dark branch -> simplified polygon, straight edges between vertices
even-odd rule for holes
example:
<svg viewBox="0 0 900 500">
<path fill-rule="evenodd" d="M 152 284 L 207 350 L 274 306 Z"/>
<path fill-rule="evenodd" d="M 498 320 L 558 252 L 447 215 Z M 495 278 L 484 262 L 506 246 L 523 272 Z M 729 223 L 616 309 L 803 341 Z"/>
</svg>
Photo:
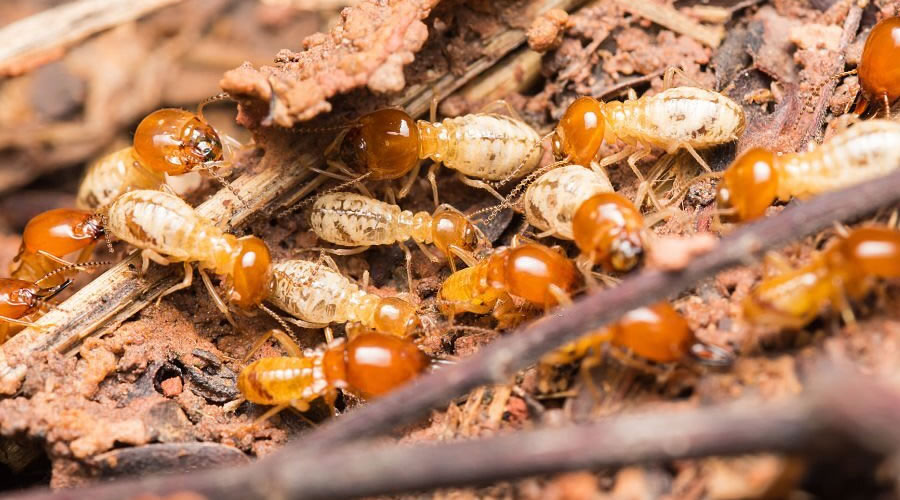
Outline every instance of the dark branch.
<svg viewBox="0 0 900 500">
<path fill-rule="evenodd" d="M 767 451 L 794 452 L 833 451 L 849 438 L 873 452 L 888 456 L 900 446 L 900 435 L 895 424 L 900 415 L 900 394 L 877 382 L 831 366 L 814 376 L 810 393 L 793 399 L 774 403 L 743 401 L 720 406 L 679 412 L 660 412 L 617 416 L 588 425 L 520 432 L 499 437 L 437 445 L 393 446 L 367 443 L 345 446 L 321 453 L 307 452 L 287 459 L 279 454 L 242 468 L 210 470 L 190 475 L 154 477 L 106 484 L 78 491 L 43 492 L 9 498 L 55 500 L 77 497 L 101 500 L 190 492 L 220 500 L 268 498 L 321 499 L 381 495 L 444 487 L 482 484 L 540 474 L 714 455 L 724 456 Z"/>
</svg>

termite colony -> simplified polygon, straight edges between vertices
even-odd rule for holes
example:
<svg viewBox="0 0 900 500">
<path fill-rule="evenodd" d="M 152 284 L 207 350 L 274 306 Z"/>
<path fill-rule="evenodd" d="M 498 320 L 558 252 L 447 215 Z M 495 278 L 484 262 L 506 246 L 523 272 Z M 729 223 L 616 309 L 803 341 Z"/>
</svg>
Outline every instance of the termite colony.
<svg viewBox="0 0 900 500">
<path fill-rule="evenodd" d="M 381 396 L 428 370 L 434 362 L 419 345 L 423 339 L 467 328 L 496 333 L 559 313 L 580 295 L 614 286 L 622 278 L 641 269 L 657 238 L 650 226 L 667 217 L 653 194 L 655 178 L 643 175 L 641 161 L 651 154 L 672 155 L 682 150 L 719 182 L 716 212 L 726 222 L 741 222 L 763 216 L 774 202 L 807 198 L 880 176 L 900 166 L 900 126 L 889 118 L 890 106 L 900 95 L 900 73 L 895 68 L 900 20 L 888 18 L 872 29 L 858 69 L 861 87 L 857 114 L 882 106 L 886 117 L 861 120 L 805 152 L 781 152 L 758 147 L 741 152 L 723 173 L 714 173 L 701 153 L 740 140 L 746 127 L 743 107 L 722 93 L 694 86 L 674 86 L 675 71 L 666 71 L 661 92 L 639 98 L 633 88 L 623 101 L 575 96 L 549 129 L 539 131 L 520 117 L 499 113 L 473 113 L 454 118 L 417 120 L 401 109 L 380 109 L 335 126 L 299 130 L 304 134 L 339 132 L 321 154 L 327 168 L 314 170 L 330 183 L 278 217 L 299 217 L 323 245 L 284 257 L 260 237 L 232 235 L 201 215 L 166 184 L 167 177 L 199 170 L 216 178 L 244 205 L 236 189 L 226 180 L 240 144 L 215 130 L 198 112 L 162 108 L 139 123 L 131 146 L 101 157 L 88 168 L 77 195 L 78 209 L 57 209 L 35 216 L 28 224 L 8 279 L 0 280 L 0 341 L 33 324 L 80 272 L 103 264 L 92 259 L 96 244 L 105 237 L 123 241 L 141 254 L 136 280 L 152 265 L 182 264 L 184 279 L 159 297 L 191 287 L 195 266 L 217 309 L 240 334 L 247 335 L 242 318 L 261 310 L 280 326 L 253 337 L 236 382 L 243 401 L 272 407 L 257 418 L 258 423 L 288 407 L 304 412 L 319 399 L 332 411 L 340 390 L 366 399 Z M 743 302 L 741 322 L 754 327 L 803 328 L 829 306 L 851 321 L 852 303 L 877 288 L 880 279 L 900 278 L 900 232 L 887 227 L 864 227 L 840 236 L 800 268 L 781 267 L 777 275 L 762 280 Z M 544 356 L 541 367 L 580 363 L 583 371 L 608 360 L 650 371 L 661 367 L 726 365 L 734 352 L 702 341 L 672 303 L 665 301 L 633 310 L 614 323 Z M 369 286 L 367 273 L 358 283 L 347 273 L 351 257 L 395 245 L 403 250 L 406 265 L 396 273 L 399 290 Z M 489 201 L 490 207 L 465 211 L 440 200 L 438 167 L 453 169 L 456 180 Z M 616 165 L 652 196 L 654 213 L 649 212 L 626 185 L 613 186 L 608 170 Z M 509 208 L 521 215 L 522 225 L 488 236 L 490 224 Z M 324 330 L 324 342 L 314 348 L 299 348 L 292 328 Z M 288 355 L 251 359 L 273 337 Z M 603 155 L 603 145 L 621 149 Z M 419 175 L 422 165 L 431 161 L 426 175 Z M 218 289 L 210 274 L 221 279 Z"/>
</svg>

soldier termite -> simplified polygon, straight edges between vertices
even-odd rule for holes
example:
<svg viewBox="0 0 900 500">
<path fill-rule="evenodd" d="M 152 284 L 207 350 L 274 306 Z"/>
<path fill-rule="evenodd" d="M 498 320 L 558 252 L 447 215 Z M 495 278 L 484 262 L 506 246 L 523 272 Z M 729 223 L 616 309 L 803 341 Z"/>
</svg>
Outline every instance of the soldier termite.
<svg viewBox="0 0 900 500">
<path fill-rule="evenodd" d="M 32 323 L 43 313 L 42 306 L 47 305 L 47 301 L 59 293 L 70 284 L 72 280 L 66 280 L 54 286 L 43 287 L 31 282 L 18 279 L 0 278 L 0 344 L 4 343 L 11 335 L 25 327 L 36 326 Z"/>
<path fill-rule="evenodd" d="M 201 277 L 217 306 L 233 324 L 229 309 L 215 291 L 205 269 L 225 277 L 229 302 L 244 310 L 260 305 L 266 294 L 270 273 L 270 254 L 265 242 L 254 236 L 238 237 L 225 233 L 210 220 L 198 215 L 191 206 L 175 195 L 159 191 L 137 190 L 125 193 L 115 200 L 108 210 L 106 231 L 140 249 L 143 261 L 142 270 L 145 272 L 151 260 L 161 265 L 168 265 L 172 262 L 183 262 L 185 274 L 183 282 L 164 292 L 161 297 L 191 285 L 193 277 L 193 261 L 198 263 Z"/>
<path fill-rule="evenodd" d="M 410 340 L 372 332 L 360 334 L 346 342 L 340 339 L 323 348 L 303 351 L 283 331 L 271 330 L 266 337 L 274 336 L 287 351 L 288 356 L 262 358 L 246 366 L 239 374 L 237 385 L 243 397 L 253 403 L 274 406 L 255 420 L 254 426 L 289 407 L 293 407 L 302 412 L 307 411 L 311 402 L 322 397 L 332 411 L 338 389 L 348 390 L 366 398 L 380 396 L 408 382 L 424 371 L 429 365 L 428 358 Z"/>
<path fill-rule="evenodd" d="M 794 197 L 804 198 L 855 184 L 886 174 L 900 166 L 900 124 L 887 120 L 869 120 L 856 124 L 833 136 L 819 147 L 807 151 L 780 154 L 761 148 L 754 148 L 743 153 L 725 172 L 718 189 L 718 205 L 724 211 L 732 213 L 737 220 L 747 220 L 760 217 L 776 199 L 787 201 Z"/>
<path fill-rule="evenodd" d="M 243 202 L 228 182 L 223 177 L 219 171 L 231 164 L 234 149 L 240 145 L 235 140 L 227 136 L 220 136 L 202 116 L 202 104 L 197 114 L 184 110 L 172 108 L 158 109 L 144 118 L 135 131 L 133 145 L 104 156 L 89 166 L 80 185 L 77 197 L 77 206 L 86 209 L 100 209 L 108 206 L 121 194 L 128 191 L 142 189 L 160 189 L 167 185 L 165 175 L 179 175 L 199 169 L 211 175 L 228 188 L 239 201 Z"/>
</svg>

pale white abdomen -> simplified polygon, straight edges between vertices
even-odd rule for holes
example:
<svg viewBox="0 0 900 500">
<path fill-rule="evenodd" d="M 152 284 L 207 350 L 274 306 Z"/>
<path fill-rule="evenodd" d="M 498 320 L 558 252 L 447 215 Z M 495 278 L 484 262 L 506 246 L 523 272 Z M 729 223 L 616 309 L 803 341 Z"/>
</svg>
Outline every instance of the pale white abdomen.
<svg viewBox="0 0 900 500">
<path fill-rule="evenodd" d="M 79 187 L 76 204 L 79 209 L 91 210 L 108 206 L 119 196 L 128 191 L 142 189 L 158 190 L 165 182 L 164 175 L 148 170 L 141 166 L 134 154 L 133 148 L 129 146 L 105 156 L 89 165 Z"/>
<path fill-rule="evenodd" d="M 377 297 L 366 293 L 348 279 L 325 265 L 304 260 L 291 260 L 275 263 L 272 267 L 272 277 L 270 281 L 268 300 L 284 311 L 304 321 L 322 324 L 368 320 Z"/>
<path fill-rule="evenodd" d="M 614 191 L 606 176 L 579 165 L 570 165 L 549 171 L 541 176 L 529 186 L 525 194 L 524 201 L 526 218 L 529 223 L 543 231 L 553 230 L 555 236 L 569 240 L 573 239 L 572 222 L 575 213 L 584 201 L 597 194 Z"/>
<path fill-rule="evenodd" d="M 148 190 L 129 191 L 121 196 L 111 205 L 108 214 L 108 229 L 114 236 L 127 242 L 138 248 L 153 250 L 175 261 L 202 260 L 191 255 L 197 255 L 219 231 L 197 216 L 193 208 L 176 196 L 165 192 Z"/>
<path fill-rule="evenodd" d="M 379 245 L 390 244 L 408 239 L 408 235 L 402 230 L 400 222 L 401 211 L 399 207 L 354 193 L 338 192 L 323 195 L 316 199 L 310 214 L 310 224 L 313 231 L 322 239 L 336 244 L 350 246 Z"/>
</svg>

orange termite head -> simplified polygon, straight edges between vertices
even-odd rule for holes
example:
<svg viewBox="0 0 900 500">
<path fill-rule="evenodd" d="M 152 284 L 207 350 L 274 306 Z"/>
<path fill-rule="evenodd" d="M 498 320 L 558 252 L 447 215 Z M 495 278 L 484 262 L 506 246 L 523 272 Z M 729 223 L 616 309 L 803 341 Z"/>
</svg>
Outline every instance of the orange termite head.
<svg viewBox="0 0 900 500">
<path fill-rule="evenodd" d="M 213 162 L 222 161 L 223 151 L 221 140 L 212 126 L 193 113 L 181 109 L 167 108 L 154 111 L 142 120 L 135 131 L 134 140 L 134 150 L 144 166 L 154 171 L 167 173 L 171 175 L 179 175 Z"/>
<path fill-rule="evenodd" d="M 453 210 L 445 209 L 439 209 L 432 218 L 432 239 L 435 246 L 446 255 L 450 256 L 450 247 L 456 247 L 466 252 L 473 253 L 480 251 L 491 245 L 478 228 L 471 223 L 465 216 Z"/>
<path fill-rule="evenodd" d="M 596 155 L 603 142 L 605 131 L 605 119 L 602 111 L 604 106 L 600 101 L 588 96 L 582 96 L 570 104 L 559 122 L 551 139 L 555 156 L 558 161 L 568 157 L 572 163 L 582 165 L 589 165 Z"/>
<path fill-rule="evenodd" d="M 271 273 L 270 267 L 271 257 L 267 246 L 262 240 L 254 236 L 245 236 L 237 240 L 238 245 L 234 253 L 234 263 L 229 282 L 230 286 L 229 301 L 242 309 L 248 309 L 261 303 L 268 294 L 268 286 Z"/>
<path fill-rule="evenodd" d="M 720 209 L 733 210 L 737 220 L 744 221 L 757 218 L 763 216 L 767 208 L 776 200 L 778 187 L 778 173 L 776 169 L 777 155 L 770 151 L 760 148 L 754 148 L 747 151 L 739 157 L 735 161 L 725 172 L 718 188 L 717 201 Z"/>
<path fill-rule="evenodd" d="M 27 224 L 23 233 L 23 248 L 28 251 L 34 253 L 42 251 L 61 258 L 73 252 L 81 250 L 93 244 L 105 234 L 101 216 L 85 210 L 69 209 L 54 209 L 42 213 L 32 218 Z"/>
<path fill-rule="evenodd" d="M 867 37 L 858 68 L 860 86 L 865 99 L 878 106 L 886 100 L 891 103 L 900 98 L 900 66 L 896 63 L 900 57 L 900 17 L 889 17 L 876 24 Z"/>
<path fill-rule="evenodd" d="M 423 372 L 429 366 L 429 359 L 413 342 L 390 335 L 371 332 L 358 335 L 348 342 L 330 346 L 323 358 L 323 371 L 328 382 L 336 387 L 345 387 L 368 398 L 382 395 L 408 382 Z"/>
<path fill-rule="evenodd" d="M 358 170 L 371 173 L 371 178 L 376 180 L 393 179 L 399 178 L 409 172 L 418 164 L 419 142 L 419 132 L 415 120 L 403 110 L 386 108 L 362 116 L 346 135 L 343 144 L 343 155 L 346 162 Z"/>
<path fill-rule="evenodd" d="M 373 318 L 373 326 L 377 332 L 393 335 L 400 337 L 406 337 L 412 335 L 421 323 L 416 307 L 412 304 L 404 300 L 397 297 L 385 297 L 379 300 L 376 306 Z"/>
<path fill-rule="evenodd" d="M 833 264 L 848 266 L 851 275 L 868 276 L 875 276 L 883 278 L 895 278 L 900 277 L 900 231 L 895 229 L 879 227 L 864 227 L 852 231 L 848 236 L 826 251 L 826 258 Z"/>
<path fill-rule="evenodd" d="M 486 285 L 507 291 L 511 294 L 539 306 L 554 305 L 558 302 L 550 287 L 556 287 L 560 292 L 569 293 L 574 289 L 578 278 L 577 270 L 572 262 L 565 256 L 544 245 L 532 243 L 509 248 L 501 248 L 488 258 L 486 273 Z"/>
<path fill-rule="evenodd" d="M 652 361 L 663 363 L 668 363 L 682 360 L 690 351 L 691 347 L 695 342 L 695 337 L 686 320 L 667 302 L 662 302 L 651 306 L 638 308 L 627 313 L 613 326 L 613 343 L 628 348 L 636 354 Z"/>
<path fill-rule="evenodd" d="M 49 288 L 43 288 L 33 283 L 27 281 L 9 278 L 0 278 L 0 316 L 16 319 L 22 318 L 35 310 L 42 300 L 48 300 L 64 290 L 73 281 L 67 280 L 59 285 Z"/>
<path fill-rule="evenodd" d="M 638 265 L 644 253 L 641 231 L 643 226 L 643 219 L 638 209 L 627 199 L 616 193 L 599 193 L 585 200 L 576 211 L 572 223 L 574 240 L 583 255 L 593 256 L 594 264 L 603 265 L 606 269 L 619 272 L 628 272 Z"/>
</svg>

